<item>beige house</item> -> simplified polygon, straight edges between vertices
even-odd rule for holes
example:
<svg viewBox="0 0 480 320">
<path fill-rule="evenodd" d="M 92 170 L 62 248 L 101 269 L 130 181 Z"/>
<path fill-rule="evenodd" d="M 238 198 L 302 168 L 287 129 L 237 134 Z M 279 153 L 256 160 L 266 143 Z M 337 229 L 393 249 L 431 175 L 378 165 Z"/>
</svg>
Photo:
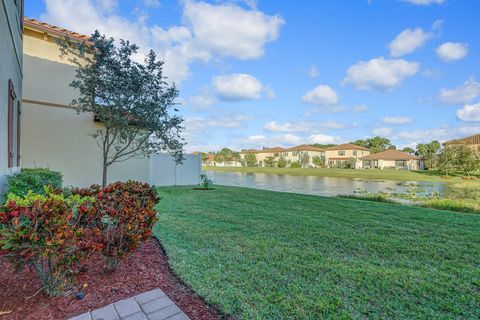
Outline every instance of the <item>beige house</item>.
<svg viewBox="0 0 480 320">
<path fill-rule="evenodd" d="M 4 192 L 6 176 L 17 171 L 20 165 L 21 111 L 22 84 L 23 70 L 22 52 L 23 48 L 22 36 L 23 30 L 23 9 L 24 5 L 22 0 L 4 0 L 0 6 L 0 198 Z"/>
<path fill-rule="evenodd" d="M 269 158 L 276 162 L 282 157 L 286 160 L 289 165 L 294 162 L 299 162 L 302 156 L 307 155 L 309 159 L 308 167 L 316 166 L 313 163 L 313 158 L 317 156 L 325 160 L 325 151 L 324 149 L 311 146 L 307 145 L 300 145 L 295 147 L 287 148 L 278 147 L 263 149 L 265 150 L 257 150 L 253 149 L 245 150 L 240 152 L 240 157 L 243 162 L 247 154 L 255 154 L 258 166 L 262 167 L 265 166 L 265 161 Z"/>
<path fill-rule="evenodd" d="M 342 168 L 351 167 L 356 169 L 361 167 L 361 163 L 360 158 L 367 155 L 370 155 L 371 151 L 367 148 L 356 145 L 354 144 L 349 143 L 345 144 L 341 144 L 325 149 L 326 164 L 328 167 L 333 168 L 337 167 Z"/>
<path fill-rule="evenodd" d="M 460 145 L 466 145 L 476 152 L 480 157 L 480 134 L 475 135 L 460 139 L 447 141 L 443 145 L 446 147 Z"/>
<path fill-rule="evenodd" d="M 407 170 L 424 170 L 424 161 L 420 158 L 404 152 L 397 150 L 387 150 L 385 151 L 361 157 L 361 166 L 365 169 L 373 168 L 374 169 L 384 169 Z"/>
<path fill-rule="evenodd" d="M 293 162 L 299 162 L 303 156 L 308 156 L 309 161 L 307 165 L 308 167 L 312 167 L 316 166 L 313 161 L 313 157 L 320 157 L 325 163 L 325 150 L 321 148 L 314 147 L 309 145 L 300 145 L 284 150 L 281 154 L 287 161 L 289 164 Z"/>
</svg>

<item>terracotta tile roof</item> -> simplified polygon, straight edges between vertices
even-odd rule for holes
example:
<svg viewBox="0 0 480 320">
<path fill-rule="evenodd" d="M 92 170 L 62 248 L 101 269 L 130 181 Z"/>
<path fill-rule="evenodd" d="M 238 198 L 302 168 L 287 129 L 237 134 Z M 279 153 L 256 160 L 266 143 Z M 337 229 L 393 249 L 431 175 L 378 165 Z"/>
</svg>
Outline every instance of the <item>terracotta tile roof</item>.
<svg viewBox="0 0 480 320">
<path fill-rule="evenodd" d="M 385 151 L 365 156 L 360 158 L 362 160 L 388 160 L 392 161 L 397 160 L 419 160 L 420 158 L 404 152 L 397 150 L 387 150 Z"/>
<path fill-rule="evenodd" d="M 248 150 L 243 150 L 239 153 L 241 154 L 254 153 L 258 153 L 259 151 L 260 150 L 252 149 L 246 149 Z"/>
<path fill-rule="evenodd" d="M 309 145 L 303 144 L 305 145 L 300 145 L 286 149 L 285 151 L 311 151 L 324 152 L 325 150 L 321 148 L 315 147 Z"/>
<path fill-rule="evenodd" d="M 345 143 L 347 144 L 342 144 L 327 148 L 326 150 L 359 150 L 370 151 L 369 149 L 364 147 L 360 146 L 350 143 Z"/>
<path fill-rule="evenodd" d="M 69 36 L 72 40 L 83 41 L 89 41 L 89 36 L 88 36 L 62 28 L 43 22 L 41 22 L 35 19 L 24 17 L 24 24 L 25 28 L 32 29 L 48 33 L 58 37 L 62 37 Z"/>
<path fill-rule="evenodd" d="M 461 139 L 451 140 L 444 143 L 444 145 L 466 144 L 480 144 L 480 134 L 477 134 L 475 135 Z"/>
</svg>

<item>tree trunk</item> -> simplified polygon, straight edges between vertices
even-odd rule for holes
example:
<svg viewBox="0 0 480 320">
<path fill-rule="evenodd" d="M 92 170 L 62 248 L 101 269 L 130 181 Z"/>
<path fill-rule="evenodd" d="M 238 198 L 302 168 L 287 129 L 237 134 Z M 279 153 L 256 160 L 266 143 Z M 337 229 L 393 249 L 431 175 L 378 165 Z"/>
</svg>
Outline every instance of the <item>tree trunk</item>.
<svg viewBox="0 0 480 320">
<path fill-rule="evenodd" d="M 102 187 L 105 188 L 107 184 L 107 174 L 108 166 L 105 158 L 103 162 L 103 166 L 102 183 Z"/>
</svg>

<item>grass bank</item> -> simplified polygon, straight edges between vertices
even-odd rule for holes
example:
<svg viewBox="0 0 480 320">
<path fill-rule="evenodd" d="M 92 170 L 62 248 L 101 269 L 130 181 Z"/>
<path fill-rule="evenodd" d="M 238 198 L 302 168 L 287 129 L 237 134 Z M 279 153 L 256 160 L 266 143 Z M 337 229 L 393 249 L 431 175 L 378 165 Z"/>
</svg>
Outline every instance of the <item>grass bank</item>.
<svg viewBox="0 0 480 320">
<path fill-rule="evenodd" d="M 351 178 L 374 179 L 396 180 L 403 181 L 427 181 L 458 182 L 467 183 L 480 186 L 480 181 L 477 176 L 472 181 L 465 180 L 460 176 L 454 176 L 447 178 L 443 177 L 442 173 L 438 171 L 419 171 L 397 170 L 381 170 L 373 169 L 357 170 L 347 169 L 325 168 L 277 168 L 255 167 L 203 167 L 203 170 L 208 170 L 226 172 L 262 173 L 271 174 L 285 174 L 299 176 L 314 176 L 337 177 Z"/>
<path fill-rule="evenodd" d="M 373 202 L 282 193 L 244 188 L 216 186 L 213 191 L 197 191 L 187 187 L 158 188 L 159 193 L 163 198 L 158 207 L 160 218 L 154 231 L 165 247 L 172 267 L 182 279 L 210 303 L 218 306 L 224 312 L 242 319 L 398 318 L 411 319 L 479 318 L 480 274 L 480 215 L 448 212 Z"/>
</svg>

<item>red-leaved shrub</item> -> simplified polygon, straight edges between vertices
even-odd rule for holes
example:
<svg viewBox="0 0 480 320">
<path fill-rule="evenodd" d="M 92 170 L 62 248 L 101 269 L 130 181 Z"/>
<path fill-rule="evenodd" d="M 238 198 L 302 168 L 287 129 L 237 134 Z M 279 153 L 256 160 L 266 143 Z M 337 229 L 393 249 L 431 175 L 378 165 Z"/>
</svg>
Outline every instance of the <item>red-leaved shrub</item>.
<svg viewBox="0 0 480 320">
<path fill-rule="evenodd" d="M 110 271 L 115 270 L 118 266 L 121 259 L 135 249 L 140 242 L 148 238 L 152 235 L 152 227 L 157 220 L 155 206 L 159 200 L 155 189 L 149 185 L 134 181 L 127 181 L 126 183 L 120 182 L 113 183 L 104 188 L 97 185 L 84 189 L 80 189 L 72 190 L 73 194 L 92 197 L 95 199 L 94 203 L 95 217 L 94 222 L 90 221 L 90 227 L 95 229 L 95 237 L 93 241 L 105 259 L 105 270 Z M 84 210 L 81 206 L 78 210 Z"/>
<path fill-rule="evenodd" d="M 84 202 L 88 201 L 77 196 L 66 198 L 62 195 L 57 195 L 52 193 L 45 196 L 30 193 L 24 197 L 19 197 L 15 200 L 7 200 L 6 204 L 0 208 L 0 253 L 16 265 L 17 269 L 21 269 L 26 265 L 33 268 L 37 272 L 44 292 L 52 296 L 59 295 L 74 284 L 79 260 L 87 255 L 91 248 L 91 241 L 86 236 L 85 229 L 81 225 L 89 220 L 94 212 L 92 211 L 93 207 Z M 76 207 L 81 202 L 84 208 L 83 212 L 77 212 Z"/>
</svg>

